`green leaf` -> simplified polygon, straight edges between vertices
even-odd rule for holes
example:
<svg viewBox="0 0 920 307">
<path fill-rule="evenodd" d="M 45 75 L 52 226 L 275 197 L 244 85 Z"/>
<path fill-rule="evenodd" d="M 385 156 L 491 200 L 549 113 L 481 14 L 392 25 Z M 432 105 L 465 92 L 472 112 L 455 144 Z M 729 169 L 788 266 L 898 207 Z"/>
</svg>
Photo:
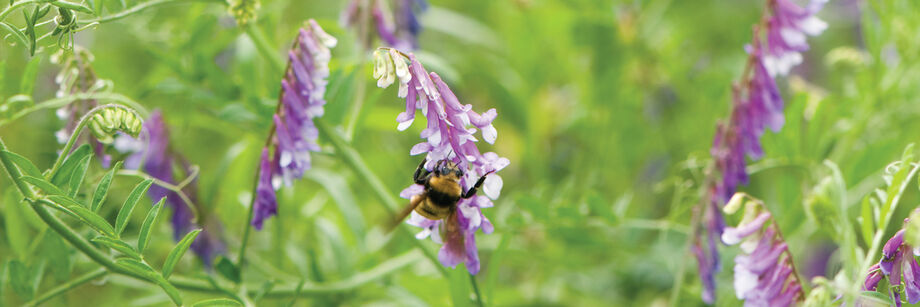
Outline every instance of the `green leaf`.
<svg viewBox="0 0 920 307">
<path fill-rule="evenodd" d="M 128 220 L 136 205 L 142 196 L 149 188 L 154 180 L 147 179 L 137 185 L 129 195 L 118 214 L 116 220 L 115 228 L 116 230 L 116 234 L 120 235 L 126 227 Z"/>
<path fill-rule="evenodd" d="M 894 303 L 888 295 L 879 292 L 871 291 L 862 291 L 860 295 L 862 299 L 866 299 L 868 301 L 864 303 L 869 303 L 871 302 L 885 304 L 880 306 L 894 306 Z M 867 306 L 875 306 L 872 304 L 867 304 Z"/>
<path fill-rule="evenodd" d="M 197 302 L 192 305 L 192 307 L 201 307 L 220 306 L 224 307 L 239 306 L 243 306 L 242 304 L 235 300 L 223 298 L 217 298 L 215 299 L 210 299 Z"/>
<path fill-rule="evenodd" d="M 172 272 L 175 266 L 188 249 L 192 243 L 201 231 L 201 229 L 195 229 L 188 233 L 174 248 L 169 254 L 163 265 L 162 272 L 163 277 L 168 279 Z"/>
<path fill-rule="evenodd" d="M 20 93 L 23 94 L 32 95 L 37 74 L 38 70 L 42 57 L 32 57 L 29 62 L 26 66 L 24 71 L 22 77 L 20 85 Z"/>
<path fill-rule="evenodd" d="M 366 223 L 362 213 L 354 197 L 354 193 L 350 189 L 346 180 L 339 174 L 319 169 L 314 169 L 304 175 L 318 183 L 325 189 L 334 200 L 343 216 L 346 224 L 350 229 L 358 242 L 358 246 L 364 246 L 363 238 L 367 237 L 364 226 Z"/>
<path fill-rule="evenodd" d="M 152 206 L 148 212 L 146 217 L 141 227 L 138 238 L 137 247 L 138 252 L 142 254 L 149 241 L 149 237 L 151 229 L 164 205 L 166 197 L 162 197 L 159 202 Z"/>
<path fill-rule="evenodd" d="M 41 178 L 30 176 L 22 176 L 21 180 L 36 187 L 46 194 L 49 195 L 64 195 L 64 192 L 57 187 Z"/>
<path fill-rule="evenodd" d="M 104 176 L 101 180 L 99 184 L 94 192 L 91 205 L 91 211 L 97 212 L 106 198 L 107 194 L 115 173 L 120 169 L 122 165 L 122 161 L 118 161 Z"/>
<path fill-rule="evenodd" d="M 448 270 L 449 284 L 450 282 L 449 288 L 452 302 L 454 307 L 466 307 L 471 306 L 470 293 L 471 293 L 470 282 L 470 275 L 465 267 L 465 264 L 462 263 L 455 268 Z"/>
<path fill-rule="evenodd" d="M 69 180 L 69 195 L 71 198 L 75 198 L 84 179 L 91 160 L 92 156 L 85 156 L 76 166 L 73 171 Z"/>
<path fill-rule="evenodd" d="M 13 162 L 23 173 L 25 175 L 36 177 L 42 177 L 42 173 L 31 161 L 24 157 L 15 153 L 8 151 L 2 150 L 0 153 L 4 158 L 9 160 Z"/>
<path fill-rule="evenodd" d="M 149 280 L 155 283 L 163 289 L 174 303 L 178 306 L 182 305 L 181 295 L 177 289 L 163 277 L 155 272 L 155 271 L 146 264 L 131 258 L 120 258 L 115 261 L 116 265 L 124 269 Z"/>
<path fill-rule="evenodd" d="M 107 236 L 116 237 L 115 231 L 109 223 L 103 218 L 72 199 L 65 196 L 55 195 L 46 197 L 51 201 L 65 208 L 79 218 L 93 229 Z"/>
<path fill-rule="evenodd" d="M 56 172 L 57 173 L 50 174 L 51 182 L 55 185 L 63 188 L 63 185 L 68 182 L 75 168 L 84 157 L 91 154 L 91 148 L 85 144 L 79 147 L 70 154 L 64 161 Z"/>
<path fill-rule="evenodd" d="M 59 1 L 56 1 L 50 2 L 54 5 L 59 7 L 68 9 L 88 14 L 94 14 L 94 11 L 88 7 L 85 6 L 80 4 L 63 1 L 57 0 Z"/>
<path fill-rule="evenodd" d="M 2 216 L 4 223 L 2 232 L 6 237 L 11 253 L 9 254 L 4 253 L 4 257 L 9 257 L 16 256 L 23 259 L 29 254 L 29 245 L 33 235 L 29 229 L 26 217 L 27 212 L 33 211 L 26 209 L 26 205 L 20 201 L 19 193 L 14 189 L 6 189 L 3 200 L 4 204 L 1 208 L 3 209 Z"/>
<path fill-rule="evenodd" d="M 115 264 L 120 267 L 137 275 L 151 280 L 155 280 L 158 275 L 150 266 L 135 259 L 131 258 L 119 258 L 115 260 Z"/>
<path fill-rule="evenodd" d="M 55 231 L 46 231 L 42 240 L 41 247 L 41 257 L 45 259 L 56 280 L 61 281 L 66 281 L 71 275 L 73 267 L 73 259 L 71 256 L 73 250 Z"/>
<path fill-rule="evenodd" d="M 216 260 L 215 269 L 220 275 L 235 283 L 240 283 L 240 271 L 238 267 L 230 260 L 222 255 L 218 255 Z"/>
<path fill-rule="evenodd" d="M 42 261 L 31 266 L 27 266 L 22 262 L 18 260 L 12 260 L 9 265 L 9 282 L 15 293 L 26 301 L 30 300 L 34 297 L 44 271 L 45 263 Z"/>
<path fill-rule="evenodd" d="M 120 240 L 108 237 L 97 237 L 92 239 L 92 241 L 98 243 L 114 250 L 120 253 L 135 259 L 140 260 L 141 256 L 135 249 L 125 242 Z"/>
<path fill-rule="evenodd" d="M 6 22 L 0 22 L 0 27 L 8 32 L 20 42 L 24 46 L 29 49 L 31 45 L 30 39 L 28 39 L 24 33 L 23 33 L 15 26 Z"/>
<path fill-rule="evenodd" d="M 93 4 L 94 14 L 97 16 L 101 16 L 103 12 L 103 0 L 94 0 L 90 2 L 88 2 Z"/>
</svg>

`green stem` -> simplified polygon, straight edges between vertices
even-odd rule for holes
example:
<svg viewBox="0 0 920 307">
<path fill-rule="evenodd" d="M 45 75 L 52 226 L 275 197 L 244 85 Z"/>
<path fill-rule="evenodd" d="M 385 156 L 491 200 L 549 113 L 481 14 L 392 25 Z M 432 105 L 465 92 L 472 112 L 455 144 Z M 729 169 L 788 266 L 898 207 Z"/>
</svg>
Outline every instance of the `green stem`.
<svg viewBox="0 0 920 307">
<path fill-rule="evenodd" d="M 85 100 L 107 100 L 121 103 L 131 107 L 138 111 L 142 115 L 147 115 L 148 111 L 139 103 L 123 95 L 112 93 L 82 93 L 59 98 L 50 99 L 39 103 L 24 109 L 14 114 L 8 118 L 0 120 L 0 126 L 4 125 L 39 110 L 57 108 L 65 106 L 76 101 Z"/>
<path fill-rule="evenodd" d="M 257 49 L 268 62 L 277 75 L 282 75 L 285 71 L 285 63 L 283 59 L 276 54 L 272 45 L 268 41 L 260 29 L 255 26 L 254 23 L 248 23 L 243 29 L 253 42 Z"/>
<path fill-rule="evenodd" d="M 58 286 L 50 290 L 41 296 L 25 304 L 25 306 L 37 306 L 44 302 L 64 293 L 85 283 L 93 280 L 107 274 L 109 272 L 104 268 L 99 268 L 94 271 L 89 272 L 74 279 Z"/>
<path fill-rule="evenodd" d="M 18 179 L 22 177 L 20 170 L 10 161 L 0 154 L 0 162 L 19 190 L 24 196 L 29 197 L 34 197 L 34 195 L 27 185 L 25 183 Z M 0 138 L 0 151 L 8 150 L 5 144 Z"/>
<path fill-rule="evenodd" d="M 484 307 L 484 302 L 483 304 L 482 296 L 479 289 L 477 279 L 476 281 L 475 275 L 470 274 L 470 280 L 475 294 L 475 298 L 478 306 L 480 307 Z"/>
<path fill-rule="evenodd" d="M 79 23 L 81 26 L 93 23 L 103 23 L 118 20 L 152 7 L 170 4 L 174 4 L 194 2 L 205 2 L 226 3 L 226 0 L 155 0 L 151 1 L 145 2 L 130 8 L 111 15 L 85 21 Z"/>
<path fill-rule="evenodd" d="M 118 175 L 135 177 L 146 180 L 152 180 L 154 184 L 177 194 L 192 214 L 192 222 L 197 223 L 199 219 L 199 213 L 195 204 L 182 189 L 185 184 L 174 185 L 165 181 L 155 178 L 144 172 L 136 170 L 119 170 L 116 174 Z"/>
<path fill-rule="evenodd" d="M 353 171 L 359 175 L 359 178 L 363 178 L 372 191 L 383 203 L 385 208 L 390 214 L 394 214 L 398 210 L 400 206 L 396 200 L 389 192 L 381 180 L 373 173 L 354 148 L 348 145 L 339 132 L 335 131 L 321 118 L 315 118 L 314 123 L 316 127 L 323 136 L 331 142 L 339 155 Z M 413 237 L 412 242 L 423 252 L 426 257 L 430 259 L 444 276 L 448 276 L 448 272 L 439 262 L 436 255 L 422 244 L 422 240 L 416 240 L 412 234 L 407 228 L 407 224 L 401 224 L 400 229 L 407 235 Z"/>
<path fill-rule="evenodd" d="M 14 10 L 20 7 L 31 4 L 36 4 L 40 2 L 36 0 L 24 0 L 26 1 L 21 1 L 14 3 L 13 4 L 2 11 L 0 11 L 0 21 L 2 21 Z"/>
</svg>

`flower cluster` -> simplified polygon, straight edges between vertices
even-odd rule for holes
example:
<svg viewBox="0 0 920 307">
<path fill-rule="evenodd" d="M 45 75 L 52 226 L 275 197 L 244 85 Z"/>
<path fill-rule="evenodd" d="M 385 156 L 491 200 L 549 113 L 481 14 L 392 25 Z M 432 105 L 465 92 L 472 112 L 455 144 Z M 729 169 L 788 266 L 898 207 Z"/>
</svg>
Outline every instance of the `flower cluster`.
<svg viewBox="0 0 920 307">
<path fill-rule="evenodd" d="M 745 306 L 788 306 L 804 298 L 804 294 L 787 247 L 770 213 L 766 211 L 761 203 L 754 201 L 746 201 L 744 215 L 738 226 L 725 228 L 721 238 L 723 242 L 728 245 L 740 244 L 743 253 L 735 258 L 734 275 L 734 285 L 737 298 L 745 300 Z M 743 194 L 736 194 L 731 204 L 725 207 L 725 212 L 731 214 L 738 210 L 741 206 Z"/>
<path fill-rule="evenodd" d="M 706 203 L 703 223 L 711 245 L 715 245 L 713 238 L 721 235 L 724 227 L 717 204 L 723 204 L 737 191 L 737 187 L 748 183 L 748 175 L 746 171 L 746 157 L 756 160 L 763 156 L 760 139 L 766 128 L 779 132 L 784 124 L 784 103 L 774 77 L 787 74 L 791 68 L 801 62 L 801 52 L 808 50 L 806 35 L 818 35 L 826 28 L 826 24 L 815 16 L 827 0 L 812 0 L 804 9 L 788 0 L 768 0 L 768 5 L 762 24 L 754 29 L 753 42 L 745 48 L 750 57 L 740 83 L 733 86 L 732 112 L 727 123 L 718 124 L 710 152 L 720 179 L 712 181 L 708 203 Z M 708 304 L 713 302 L 714 284 L 712 277 L 719 268 L 718 250 L 711 246 L 708 253 L 696 252 L 700 265 L 699 269 L 704 284 L 703 297 Z M 698 236 L 696 249 L 702 251 L 700 240 Z"/>
<path fill-rule="evenodd" d="M 406 50 L 418 48 L 418 36 L 421 31 L 421 26 L 416 15 L 427 8 L 428 4 L 425 0 L 394 0 L 392 9 L 386 0 L 372 0 L 370 11 L 375 27 L 381 40 L 388 46 Z M 360 17 L 362 0 L 353 0 L 343 12 L 341 16 L 341 23 L 346 26 L 356 26 Z"/>
<path fill-rule="evenodd" d="M 406 99 L 406 111 L 397 116 L 397 129 L 401 131 L 410 127 L 418 110 L 426 117 L 427 125 L 420 136 L 426 140 L 412 147 L 410 155 L 426 154 L 425 169 L 432 170 L 438 162 L 447 159 L 465 171 L 460 183 L 464 191 L 469 190 L 478 178 L 487 174 L 483 188 L 485 195 L 460 200 L 457 205 L 457 216 L 463 237 L 442 239 L 440 232 L 446 230 L 442 220 L 429 220 L 413 212 L 407 223 L 424 229 L 416 236 L 420 239 L 430 236 L 433 241 L 444 244 L 439 253 L 439 260 L 444 266 L 453 267 L 463 261 L 471 274 L 477 274 L 480 267 L 474 233 L 479 230 L 490 234 L 495 228 L 482 213 L 481 209 L 492 207 L 492 199 L 498 198 L 504 181 L 495 173 L 509 165 L 510 161 L 493 152 L 481 153 L 477 146 L 478 139 L 473 135 L 478 131 L 486 142 L 494 144 L 498 132 L 491 123 L 497 115 L 496 109 L 490 109 L 482 114 L 474 112 L 469 104 L 463 105 L 437 73 L 428 73 L 413 54 L 404 55 L 394 49 L 383 48 L 376 50 L 374 76 L 380 87 L 387 87 L 399 80 L 399 97 Z M 401 192 L 400 196 L 407 199 L 422 193 L 425 189 L 420 185 L 412 185 Z M 464 248 L 455 248 L 462 243 Z M 466 254 L 457 254 L 462 249 Z"/>
<path fill-rule="evenodd" d="M 91 65 L 94 58 L 90 52 L 80 47 L 75 47 L 72 54 L 63 50 L 52 57 L 52 62 L 61 65 L 61 70 L 55 78 L 55 82 L 60 86 L 55 96 L 62 97 L 80 94 L 89 94 L 110 91 L 113 84 L 107 80 L 98 79 Z M 93 99 L 75 101 L 60 108 L 56 111 L 56 115 L 66 124 L 54 134 L 60 144 L 66 143 L 75 129 L 81 117 L 100 103 Z M 94 151 L 95 155 L 99 157 L 103 166 L 108 167 L 112 157 L 104 152 L 104 144 L 97 139 L 95 135 L 89 134 L 78 142 L 89 144 Z"/>
<path fill-rule="evenodd" d="M 142 130 L 145 141 L 132 138 L 128 136 L 121 136 L 115 140 L 115 147 L 120 151 L 133 153 L 125 159 L 125 168 L 130 169 L 139 169 L 158 180 L 175 186 L 179 183 L 173 173 L 174 164 L 178 162 L 188 175 L 193 175 L 191 164 L 180 155 L 171 151 L 170 146 L 169 134 L 161 112 L 155 110 L 144 123 Z M 182 187 L 183 196 L 156 183 L 148 189 L 147 195 L 152 201 L 156 202 L 165 197 L 173 212 L 171 220 L 174 233 L 174 240 L 181 240 L 185 234 L 194 229 L 203 229 L 190 247 L 202 260 L 209 267 L 215 256 L 225 251 L 225 245 L 219 237 L 222 231 L 222 227 L 215 217 L 205 214 L 201 215 L 198 222 L 194 222 L 194 216 L 189 207 L 194 205 L 200 213 L 202 208 L 196 205 L 197 179 L 193 179 Z"/>
<path fill-rule="evenodd" d="M 800 53 L 810 49 L 805 36 L 817 36 L 827 28 L 827 24 L 815 16 L 828 0 L 811 0 L 806 7 L 799 6 L 789 0 L 774 0 L 769 2 L 772 15 L 767 21 L 765 33 L 767 44 L 762 60 L 770 76 L 785 75 L 795 66 L 802 62 L 802 57 Z"/>
<path fill-rule="evenodd" d="M 293 180 L 301 178 L 305 170 L 311 168 L 311 158 L 310 153 L 321 150 L 317 144 L 318 132 L 312 119 L 323 115 L 325 102 L 324 98 L 329 72 L 328 65 L 331 57 L 330 48 L 336 45 L 336 39 L 325 32 L 312 18 L 305 28 L 300 29 L 298 37 L 288 55 L 289 65 L 281 84 L 281 93 L 278 108 L 273 117 L 274 131 L 269 146 L 274 149 L 273 154 L 269 154 L 269 147 L 264 148 L 260 163 L 258 184 L 254 204 L 254 214 L 251 223 L 257 229 L 261 229 L 265 219 L 277 213 L 277 203 L 274 191 L 280 188 L 282 182 L 289 187 Z"/>
<path fill-rule="evenodd" d="M 911 304 L 917 304 L 920 300 L 920 266 L 914 256 L 917 251 L 904 241 L 904 237 L 905 229 L 901 229 L 885 244 L 882 250 L 882 257 L 878 264 L 871 267 L 864 283 L 863 290 L 870 291 L 876 291 L 879 283 L 884 276 L 889 280 L 892 298 L 897 307 L 901 307 L 901 290 L 903 289 L 907 297 L 907 301 Z"/>
</svg>

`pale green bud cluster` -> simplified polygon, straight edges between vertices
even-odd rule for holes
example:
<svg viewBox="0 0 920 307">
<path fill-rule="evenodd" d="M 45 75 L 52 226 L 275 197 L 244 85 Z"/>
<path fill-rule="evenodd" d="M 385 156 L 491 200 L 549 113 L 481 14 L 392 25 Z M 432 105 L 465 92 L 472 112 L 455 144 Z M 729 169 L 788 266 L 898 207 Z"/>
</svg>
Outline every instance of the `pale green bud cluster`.
<svg viewBox="0 0 920 307">
<path fill-rule="evenodd" d="M 378 87 L 385 88 L 399 80 L 399 86 L 398 97 L 405 98 L 408 93 L 408 87 L 412 77 L 405 59 L 399 52 L 391 48 L 382 48 L 375 50 L 374 55 L 375 63 L 373 75 L 377 82 Z"/>
<path fill-rule="evenodd" d="M 134 112 L 124 107 L 109 106 L 93 114 L 89 124 L 90 129 L 96 138 L 102 143 L 107 144 L 111 143 L 116 132 L 120 131 L 136 138 L 139 134 L 142 128 L 142 121 Z"/>
<path fill-rule="evenodd" d="M 260 8 L 260 4 L 259 0 L 230 0 L 229 12 L 236 20 L 238 25 L 244 26 L 251 22 L 255 21 L 257 16 L 257 12 Z"/>
</svg>

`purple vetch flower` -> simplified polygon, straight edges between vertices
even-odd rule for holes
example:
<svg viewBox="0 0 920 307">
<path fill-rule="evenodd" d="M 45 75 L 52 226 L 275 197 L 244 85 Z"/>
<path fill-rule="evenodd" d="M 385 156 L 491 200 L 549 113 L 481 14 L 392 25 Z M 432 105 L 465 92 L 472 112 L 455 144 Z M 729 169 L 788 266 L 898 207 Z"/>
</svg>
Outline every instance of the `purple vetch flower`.
<svg viewBox="0 0 920 307">
<path fill-rule="evenodd" d="M 174 191 L 155 184 L 148 189 L 147 195 L 154 203 L 166 196 L 166 202 L 173 210 L 171 221 L 173 228 L 174 240 L 178 241 L 191 230 L 200 228 L 202 231 L 190 247 L 201 258 L 205 265 L 210 266 L 215 256 L 225 251 L 225 246 L 220 237 L 222 226 L 213 214 L 202 212 L 203 208 L 197 205 L 197 177 L 181 188 L 185 198 Z M 170 150 L 169 133 L 160 111 L 154 111 L 143 125 L 142 140 L 138 140 L 126 135 L 119 136 L 115 141 L 115 147 L 123 152 L 134 152 L 125 159 L 125 169 L 139 169 L 156 179 L 174 185 L 179 184 L 173 173 L 174 163 L 179 163 L 187 176 L 194 173 L 193 168 L 183 157 Z M 193 222 L 194 216 L 189 206 L 196 206 L 196 210 L 206 214 L 200 214 L 198 223 Z"/>
<path fill-rule="evenodd" d="M 394 48 L 406 50 L 413 50 L 418 48 L 418 36 L 421 31 L 421 26 L 416 15 L 427 9 L 428 3 L 424 0 L 371 0 L 369 15 L 380 39 L 387 45 Z M 352 0 L 342 14 L 339 20 L 344 26 L 352 27 L 358 25 L 361 17 L 361 0 Z"/>
<path fill-rule="evenodd" d="M 771 214 L 764 209 L 761 204 L 752 202 L 748 204 L 741 222 L 735 227 L 726 227 L 722 235 L 722 241 L 728 245 L 740 244 L 743 253 L 735 257 L 734 276 L 734 286 L 737 298 L 745 300 L 745 306 L 788 306 L 804 298 L 804 293 L 797 275 L 787 246 L 778 232 L 777 226 L 773 223 Z"/>
<path fill-rule="evenodd" d="M 788 74 L 791 68 L 801 63 L 802 57 L 800 53 L 809 49 L 805 36 L 817 36 L 827 28 L 827 24 L 815 16 L 828 0 L 811 0 L 805 8 L 801 7 L 789 0 L 769 0 L 772 15 L 766 22 L 765 36 L 766 40 L 766 47 L 763 63 L 771 76 Z"/>
<path fill-rule="evenodd" d="M 72 54 L 62 51 L 52 56 L 52 62 L 63 66 L 54 81 L 60 85 L 55 97 L 62 97 L 80 94 L 89 94 L 111 90 L 112 85 L 110 81 L 98 79 L 94 70 L 91 65 L 94 57 L 88 50 L 79 47 L 75 47 Z M 58 109 L 55 114 L 64 122 L 64 126 L 54 134 L 59 144 L 65 144 L 73 133 L 81 117 L 100 103 L 94 99 L 88 99 L 74 101 Z M 108 167 L 112 157 L 104 152 L 105 146 L 92 133 L 88 133 L 78 141 L 77 145 L 83 143 L 89 144 L 100 161 L 103 167 Z"/>
<path fill-rule="evenodd" d="M 381 48 L 375 52 L 376 61 L 374 75 L 380 87 L 386 87 L 399 80 L 399 97 L 406 98 L 406 111 L 397 116 L 398 130 L 405 130 L 413 123 L 417 111 L 421 111 L 428 121 L 420 136 L 426 140 L 416 145 L 409 151 L 411 155 L 427 154 L 425 168 L 431 170 L 441 160 L 449 160 L 465 171 L 460 183 L 466 192 L 477 179 L 487 174 L 483 188 L 485 196 L 478 195 L 467 199 L 461 199 L 457 204 L 457 216 L 462 238 L 443 238 L 440 232 L 445 232 L 447 225 L 440 220 L 428 220 L 413 211 L 407 223 L 424 229 L 416 236 L 421 239 L 430 236 L 432 240 L 443 245 L 439 253 L 439 261 L 450 268 L 464 261 L 471 275 L 478 273 L 480 266 L 474 233 L 479 229 L 488 234 L 494 231 L 494 226 L 482 213 L 482 209 L 492 207 L 492 200 L 499 197 L 503 182 L 500 175 L 494 174 L 510 164 L 509 160 L 493 152 L 481 153 L 477 146 L 478 139 L 474 136 L 477 131 L 486 142 L 493 144 L 497 137 L 497 131 L 492 124 L 497 115 L 496 109 L 491 109 L 483 113 L 475 113 L 469 104 L 463 105 L 437 73 L 428 73 L 411 52 L 405 57 L 394 49 Z M 420 185 L 412 185 L 401 192 L 400 196 L 407 199 L 422 193 L 425 189 Z M 463 248 L 456 248 L 458 244 L 463 244 Z M 466 254 L 457 254 L 462 249 Z"/>
<path fill-rule="evenodd" d="M 276 196 L 272 181 L 273 167 L 276 163 L 269 157 L 269 148 L 264 148 L 262 152 L 260 160 L 259 175 L 256 191 L 256 200 L 254 204 L 254 210 L 252 224 L 257 230 L 261 230 L 263 225 L 264 220 L 273 215 L 277 214 L 277 203 Z"/>
<path fill-rule="evenodd" d="M 917 261 L 914 254 L 914 249 L 904 241 L 904 236 L 905 230 L 901 229 L 885 244 L 882 250 L 882 256 L 880 262 L 869 269 L 869 273 L 865 279 L 863 289 L 869 291 L 876 291 L 878 284 L 883 277 L 888 278 L 890 293 L 896 306 L 901 306 L 901 290 L 902 288 L 907 296 L 907 300 L 911 305 L 920 302 L 920 265 Z"/>
<path fill-rule="evenodd" d="M 277 202 L 273 191 L 280 188 L 281 182 L 290 187 L 294 179 L 300 179 L 306 170 L 312 166 L 310 152 L 320 151 L 320 147 L 317 143 L 318 132 L 312 119 L 323 115 L 325 102 L 324 98 L 329 72 L 328 64 L 331 58 L 330 48 L 336 46 L 337 40 L 328 34 L 311 18 L 307 23 L 307 27 L 301 29 L 293 48 L 288 53 L 289 65 L 281 84 L 280 104 L 276 113 L 273 117 L 274 131 L 270 147 L 274 149 L 273 155 L 268 155 L 269 148 L 264 148 L 260 166 L 259 183 L 254 204 L 255 213 L 251 222 L 257 229 L 261 229 L 264 220 L 277 213 Z M 269 185 L 262 186 L 263 180 Z"/>
<path fill-rule="evenodd" d="M 747 184 L 749 179 L 746 169 L 746 157 L 756 161 L 764 155 L 760 139 L 767 127 L 777 133 L 784 124 L 784 104 L 774 77 L 787 74 L 791 67 L 801 62 L 800 52 L 807 50 L 806 35 L 818 35 L 827 25 L 815 16 L 826 0 L 813 0 L 806 8 L 802 8 L 787 0 L 768 0 L 768 8 L 764 13 L 765 23 L 755 28 L 752 43 L 744 47 L 750 56 L 740 82 L 732 87 L 732 110 L 728 121 L 718 124 L 710 152 L 714 162 L 715 170 L 710 185 L 708 198 L 711 203 L 724 204 L 737 190 L 738 186 Z M 712 247 L 711 253 L 696 253 L 704 286 L 704 299 L 713 296 L 715 283 L 711 281 L 711 270 L 713 266 L 704 264 L 718 261 L 718 250 Z M 724 236 L 720 210 L 709 208 L 707 203 L 706 212 L 703 216 L 704 233 L 696 233 L 698 242 L 700 236 Z"/>
</svg>

